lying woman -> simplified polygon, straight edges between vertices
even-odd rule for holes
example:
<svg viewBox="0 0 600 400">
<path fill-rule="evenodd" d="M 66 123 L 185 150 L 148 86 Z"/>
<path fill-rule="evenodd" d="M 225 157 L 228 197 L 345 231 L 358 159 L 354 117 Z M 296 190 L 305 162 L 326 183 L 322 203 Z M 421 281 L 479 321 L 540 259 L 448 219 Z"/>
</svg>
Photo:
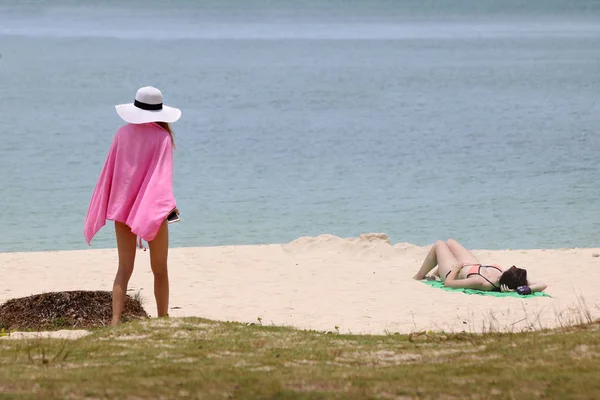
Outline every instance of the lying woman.
<svg viewBox="0 0 600 400">
<path fill-rule="evenodd" d="M 433 274 L 440 277 L 446 287 L 474 289 L 488 291 L 516 291 L 523 295 L 545 290 L 547 285 L 541 282 L 533 282 L 527 279 L 527 270 L 513 266 L 506 270 L 498 265 L 482 265 L 477 258 L 455 240 L 450 239 L 446 242 L 437 241 L 430 251 L 418 272 L 413 278 L 417 280 L 425 279 L 428 273 L 438 266 Z"/>
</svg>

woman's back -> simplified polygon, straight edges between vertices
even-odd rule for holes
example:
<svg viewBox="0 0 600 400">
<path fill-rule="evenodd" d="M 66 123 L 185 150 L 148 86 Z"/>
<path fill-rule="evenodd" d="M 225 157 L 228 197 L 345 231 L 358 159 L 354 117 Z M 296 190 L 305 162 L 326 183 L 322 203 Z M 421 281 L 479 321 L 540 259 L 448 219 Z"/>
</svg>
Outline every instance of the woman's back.
<svg viewBox="0 0 600 400">
<path fill-rule="evenodd" d="M 172 153 L 170 134 L 153 122 L 146 124 L 129 124 L 120 128 L 115 135 L 114 144 L 116 152 L 115 157 L 110 203 L 114 209 L 109 208 L 109 215 L 131 210 L 137 197 L 145 191 L 145 183 L 147 184 L 151 175 L 156 173 L 156 167 L 162 161 L 160 157 L 165 157 Z"/>
<path fill-rule="evenodd" d="M 122 127 L 117 131 L 91 202 L 86 221 L 85 236 L 89 243 L 94 235 L 105 223 L 106 219 L 125 223 L 138 235 L 147 240 L 152 240 L 162 221 L 175 206 L 175 199 L 172 192 L 172 139 L 170 133 L 155 123 L 129 124 Z"/>
</svg>

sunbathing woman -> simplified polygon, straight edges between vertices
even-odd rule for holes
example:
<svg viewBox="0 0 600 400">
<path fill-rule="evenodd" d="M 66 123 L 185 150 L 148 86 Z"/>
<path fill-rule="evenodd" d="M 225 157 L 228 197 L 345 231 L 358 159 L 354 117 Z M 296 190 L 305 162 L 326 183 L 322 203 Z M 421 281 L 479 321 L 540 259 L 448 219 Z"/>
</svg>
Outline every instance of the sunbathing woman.
<svg viewBox="0 0 600 400">
<path fill-rule="evenodd" d="M 454 288 L 465 288 L 489 291 L 516 291 L 520 294 L 527 294 L 542 291 L 548 286 L 541 282 L 533 282 L 527 279 L 527 270 L 513 266 L 506 270 L 497 265 L 483 265 L 465 248 L 456 241 L 449 238 L 448 242 L 437 241 L 430 251 L 418 272 L 413 278 L 417 280 L 425 279 L 427 274 L 438 265 L 438 269 L 433 273 L 444 282 L 444 286 Z"/>
</svg>

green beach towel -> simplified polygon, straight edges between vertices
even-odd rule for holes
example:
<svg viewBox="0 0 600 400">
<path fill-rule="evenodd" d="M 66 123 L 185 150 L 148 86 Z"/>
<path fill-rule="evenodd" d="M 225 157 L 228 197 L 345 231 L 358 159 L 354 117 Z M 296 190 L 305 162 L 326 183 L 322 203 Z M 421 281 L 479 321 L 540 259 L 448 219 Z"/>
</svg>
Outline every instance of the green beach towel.
<svg viewBox="0 0 600 400">
<path fill-rule="evenodd" d="M 443 282 L 436 280 L 422 280 L 423 283 L 432 287 L 437 288 L 448 291 L 461 292 L 468 294 L 472 294 L 488 296 L 499 297 L 516 297 L 520 298 L 541 297 L 552 297 L 547 294 L 543 292 L 536 292 L 529 295 L 520 295 L 515 292 L 505 292 L 485 291 L 472 289 L 458 288 L 450 288 L 444 286 Z"/>
</svg>

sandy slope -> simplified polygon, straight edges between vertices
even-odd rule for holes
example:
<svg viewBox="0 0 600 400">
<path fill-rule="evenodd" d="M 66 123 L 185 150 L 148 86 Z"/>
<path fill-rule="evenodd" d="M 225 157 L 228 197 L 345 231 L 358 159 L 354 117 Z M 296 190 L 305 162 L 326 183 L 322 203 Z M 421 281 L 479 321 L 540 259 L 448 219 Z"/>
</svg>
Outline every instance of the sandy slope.
<svg viewBox="0 0 600 400">
<path fill-rule="evenodd" d="M 584 299 L 593 317 L 600 317 L 600 259 L 592 256 L 600 250 L 590 249 L 473 251 L 482 262 L 493 262 L 507 266 L 515 264 L 527 268 L 530 275 L 549 284 L 547 291 L 553 298 L 520 299 L 473 296 L 434 289 L 411 279 L 428 251 L 428 247 L 419 247 L 402 243 L 391 246 L 384 235 L 368 234 L 356 239 L 342 239 L 329 235 L 300 239 L 284 245 L 233 246 L 171 249 L 170 260 L 172 316 L 198 316 L 211 319 L 256 322 L 260 316 L 263 324 L 288 325 L 306 329 L 333 330 L 338 325 L 340 332 L 364 333 L 407 332 L 427 330 L 480 331 L 493 325 L 496 329 L 514 329 L 552 327 L 581 317 L 580 300 Z M 81 251 L 0 254 L 0 303 L 8 299 L 51 291 L 76 290 L 110 290 L 116 269 L 117 250 L 89 250 Z M 138 251 L 135 272 L 130 283 L 131 293 L 141 290 L 148 311 L 155 316 L 152 277 L 149 266 L 148 252 Z"/>
</svg>

